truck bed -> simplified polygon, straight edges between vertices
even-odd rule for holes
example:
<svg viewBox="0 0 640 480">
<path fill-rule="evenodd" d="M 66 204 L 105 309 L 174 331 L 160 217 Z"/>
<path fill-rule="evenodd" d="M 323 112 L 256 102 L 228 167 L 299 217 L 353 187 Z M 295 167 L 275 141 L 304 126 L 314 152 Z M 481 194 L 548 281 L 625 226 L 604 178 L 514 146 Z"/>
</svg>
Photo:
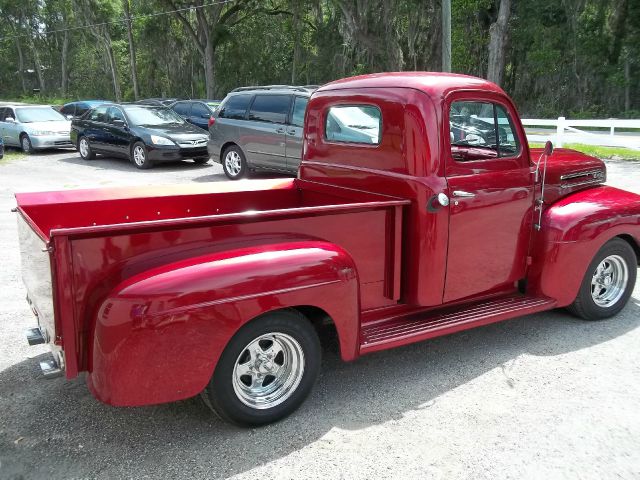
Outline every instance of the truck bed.
<svg viewBox="0 0 640 480">
<path fill-rule="evenodd" d="M 95 306 L 117 285 L 125 279 L 149 269 L 195 256 L 261 244 L 274 244 L 293 240 L 322 239 L 339 245 L 352 256 L 358 269 L 362 310 L 394 304 L 399 299 L 402 208 L 408 201 L 386 196 L 294 179 L 273 180 L 150 187 L 117 188 L 17 194 L 24 279 L 35 313 L 51 339 L 64 347 L 68 378 L 87 368 L 86 342 Z"/>
</svg>

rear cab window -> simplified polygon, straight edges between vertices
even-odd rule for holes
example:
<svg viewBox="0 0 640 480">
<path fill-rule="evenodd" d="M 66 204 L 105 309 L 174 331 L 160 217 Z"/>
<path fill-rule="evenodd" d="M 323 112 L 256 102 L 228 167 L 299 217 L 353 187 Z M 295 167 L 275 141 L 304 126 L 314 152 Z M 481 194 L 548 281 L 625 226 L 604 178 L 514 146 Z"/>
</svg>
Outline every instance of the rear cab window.
<svg viewBox="0 0 640 480">
<path fill-rule="evenodd" d="M 280 95 L 276 94 L 272 95 L 263 95 L 257 94 L 251 106 L 249 114 L 249 120 L 260 121 L 265 122 L 282 124 L 286 123 L 292 97 L 291 95 Z"/>
<path fill-rule="evenodd" d="M 380 139 L 382 128 L 382 115 L 380 110 L 377 106 L 367 105 L 336 105 L 330 107 L 327 112 L 325 120 L 324 133 L 325 139 L 331 142 L 366 144 L 379 145 Z"/>
<path fill-rule="evenodd" d="M 244 119 L 249 105 L 253 97 L 251 94 L 240 94 L 238 95 L 234 95 L 228 98 L 221 107 L 218 114 L 218 118 L 237 119 Z"/>
</svg>

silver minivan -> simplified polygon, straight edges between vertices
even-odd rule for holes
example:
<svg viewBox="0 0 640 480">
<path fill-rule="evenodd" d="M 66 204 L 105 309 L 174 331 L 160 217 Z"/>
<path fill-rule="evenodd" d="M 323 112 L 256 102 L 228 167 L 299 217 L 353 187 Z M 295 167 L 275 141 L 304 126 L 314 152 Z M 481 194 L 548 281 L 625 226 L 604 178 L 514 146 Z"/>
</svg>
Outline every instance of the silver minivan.
<svg viewBox="0 0 640 480">
<path fill-rule="evenodd" d="M 209 131 L 208 151 L 213 160 L 222 164 L 226 176 L 234 181 L 247 175 L 249 171 L 262 170 L 292 174 L 296 174 L 301 160 L 304 117 L 308 100 L 316 86 L 299 87 L 275 85 L 271 86 L 238 88 L 229 93 L 213 115 Z"/>
</svg>

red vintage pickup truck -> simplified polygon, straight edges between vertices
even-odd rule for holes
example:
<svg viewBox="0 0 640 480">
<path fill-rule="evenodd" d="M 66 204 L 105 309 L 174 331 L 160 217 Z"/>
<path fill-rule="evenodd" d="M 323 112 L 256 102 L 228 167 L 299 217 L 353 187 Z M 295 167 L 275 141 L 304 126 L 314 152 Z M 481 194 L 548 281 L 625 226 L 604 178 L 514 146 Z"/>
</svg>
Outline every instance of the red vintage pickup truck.
<svg viewBox="0 0 640 480">
<path fill-rule="evenodd" d="M 86 371 L 89 389 L 99 400 L 115 406 L 135 406 L 175 401 L 200 394 L 221 418 L 243 425 L 265 424 L 287 416 L 308 396 L 319 370 L 321 353 L 318 328 L 335 328 L 343 360 L 350 361 L 361 355 L 523 315 L 564 306 L 587 321 L 612 317 L 624 307 L 634 288 L 640 251 L 640 196 L 603 185 L 607 175 L 602 161 L 571 150 L 530 149 L 513 103 L 500 87 L 470 76 L 425 73 L 397 73 L 362 76 L 333 82 L 318 89 L 309 100 L 305 121 L 303 159 L 297 178 L 158 187 L 118 188 L 16 194 L 24 282 L 39 326 L 29 331 L 29 343 L 49 343 L 53 354 L 42 365 L 45 375 L 65 372 L 68 379 Z"/>
</svg>

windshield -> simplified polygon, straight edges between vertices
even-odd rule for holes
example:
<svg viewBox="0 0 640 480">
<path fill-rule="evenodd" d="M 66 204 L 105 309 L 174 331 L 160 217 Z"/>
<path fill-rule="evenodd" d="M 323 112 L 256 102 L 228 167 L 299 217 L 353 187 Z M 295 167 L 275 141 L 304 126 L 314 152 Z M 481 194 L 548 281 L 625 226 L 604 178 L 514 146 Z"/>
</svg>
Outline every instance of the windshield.
<svg viewBox="0 0 640 480">
<path fill-rule="evenodd" d="M 171 109 L 164 107 L 154 107 L 132 106 L 127 106 L 125 110 L 129 119 L 131 124 L 142 126 L 156 126 L 172 124 L 185 124 L 184 120 Z"/>
<path fill-rule="evenodd" d="M 16 112 L 17 120 L 22 123 L 42 122 L 57 121 L 68 121 L 65 117 L 50 107 L 23 107 L 19 108 L 16 108 Z"/>
</svg>

